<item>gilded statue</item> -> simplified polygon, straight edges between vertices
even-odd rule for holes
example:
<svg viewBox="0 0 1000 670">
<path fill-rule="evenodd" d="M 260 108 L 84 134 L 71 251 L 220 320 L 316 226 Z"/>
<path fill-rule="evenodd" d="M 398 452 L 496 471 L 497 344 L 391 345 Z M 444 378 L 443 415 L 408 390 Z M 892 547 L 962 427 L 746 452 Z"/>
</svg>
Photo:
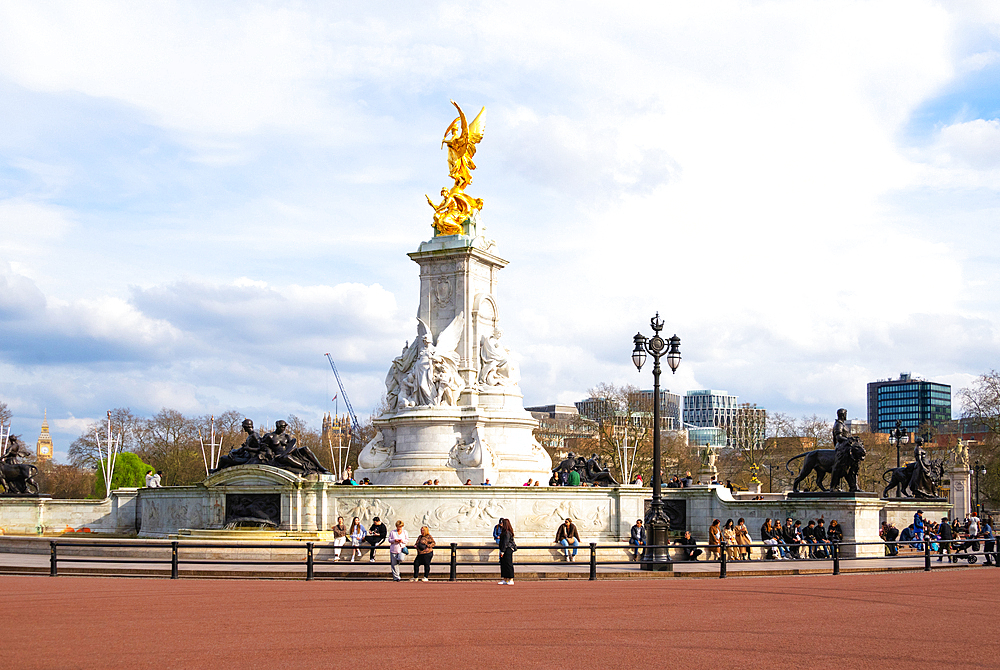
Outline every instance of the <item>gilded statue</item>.
<svg viewBox="0 0 1000 670">
<path fill-rule="evenodd" d="M 473 198 L 463 191 L 472 181 L 472 170 L 477 169 L 473 159 L 476 152 L 476 146 L 483 138 L 485 123 L 485 106 L 469 125 L 464 113 L 456 102 L 451 100 L 460 115 L 446 128 L 441 147 L 448 146 L 449 175 L 454 181 L 452 188 L 441 188 L 442 201 L 436 204 L 426 195 L 427 201 L 434 210 L 433 225 L 436 235 L 451 235 L 463 233 L 462 224 L 474 216 L 483 206 L 483 199 Z"/>
</svg>

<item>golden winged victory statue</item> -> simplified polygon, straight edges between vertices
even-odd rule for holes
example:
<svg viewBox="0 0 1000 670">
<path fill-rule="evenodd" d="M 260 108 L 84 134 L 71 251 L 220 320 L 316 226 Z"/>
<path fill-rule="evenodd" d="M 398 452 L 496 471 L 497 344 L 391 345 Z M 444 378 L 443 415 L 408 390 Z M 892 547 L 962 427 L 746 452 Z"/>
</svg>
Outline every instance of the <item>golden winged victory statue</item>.
<svg viewBox="0 0 1000 670">
<path fill-rule="evenodd" d="M 451 100 L 459 115 L 446 129 L 441 147 L 448 145 L 449 176 L 455 181 L 451 188 L 441 188 L 442 201 L 436 204 L 426 195 L 427 201 L 434 210 L 433 225 L 436 236 L 461 234 L 463 230 L 462 225 L 483 207 L 483 200 L 469 196 L 463 191 L 472 181 L 472 172 L 476 167 L 472 159 L 476 152 L 476 146 L 483 138 L 485 122 L 485 106 L 469 125 L 462 110 L 455 101 Z"/>
</svg>

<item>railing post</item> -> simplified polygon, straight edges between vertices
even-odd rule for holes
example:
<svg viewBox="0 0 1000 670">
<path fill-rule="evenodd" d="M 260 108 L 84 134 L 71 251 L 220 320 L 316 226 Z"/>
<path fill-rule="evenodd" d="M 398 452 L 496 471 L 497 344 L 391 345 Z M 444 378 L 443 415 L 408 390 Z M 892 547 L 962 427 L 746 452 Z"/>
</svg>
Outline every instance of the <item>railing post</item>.
<svg viewBox="0 0 1000 670">
<path fill-rule="evenodd" d="M 930 544 L 925 537 L 923 542 L 924 554 L 924 571 L 931 571 L 931 563 Z"/>
<path fill-rule="evenodd" d="M 178 555 L 179 541 L 171 541 L 171 579 L 178 579 L 179 558 Z"/>
<path fill-rule="evenodd" d="M 450 560 L 449 581 L 455 582 L 457 578 L 457 543 L 452 542 L 450 545 Z"/>
<path fill-rule="evenodd" d="M 307 554 L 307 565 L 306 580 L 314 580 L 314 542 L 306 542 Z"/>
<path fill-rule="evenodd" d="M 55 578 L 58 574 L 57 567 L 57 545 L 56 541 L 50 541 L 50 576 Z"/>
<path fill-rule="evenodd" d="M 840 575 L 840 542 L 832 542 L 833 562 L 833 575 Z"/>
<path fill-rule="evenodd" d="M 589 580 L 593 581 L 596 580 L 597 569 L 596 558 L 596 543 L 592 542 L 589 543 L 590 549 L 590 567 Z"/>
<path fill-rule="evenodd" d="M 727 550 L 726 552 L 727 545 L 725 540 L 721 540 L 720 545 L 720 549 L 721 557 L 719 578 L 727 578 Z"/>
</svg>

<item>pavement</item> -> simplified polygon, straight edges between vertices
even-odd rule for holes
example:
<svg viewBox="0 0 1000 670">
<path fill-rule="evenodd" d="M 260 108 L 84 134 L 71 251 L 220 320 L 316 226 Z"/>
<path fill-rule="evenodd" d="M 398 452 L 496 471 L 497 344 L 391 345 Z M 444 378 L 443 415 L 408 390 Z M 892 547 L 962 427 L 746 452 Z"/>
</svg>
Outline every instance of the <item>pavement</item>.
<svg viewBox="0 0 1000 670">
<path fill-rule="evenodd" d="M 999 648 L 992 623 L 1000 571 L 978 566 L 946 570 L 742 579 L 691 579 L 572 581 L 520 581 L 502 587 L 494 581 L 417 583 L 214 579 L 129 579 L 97 577 L 0 576 L 0 587 L 8 594 L 4 662 L 26 670 L 60 668 L 210 668 L 214 670 L 270 668 L 435 668 L 615 668 L 656 667 L 767 669 L 840 668 L 859 669 L 996 668 Z"/>
</svg>

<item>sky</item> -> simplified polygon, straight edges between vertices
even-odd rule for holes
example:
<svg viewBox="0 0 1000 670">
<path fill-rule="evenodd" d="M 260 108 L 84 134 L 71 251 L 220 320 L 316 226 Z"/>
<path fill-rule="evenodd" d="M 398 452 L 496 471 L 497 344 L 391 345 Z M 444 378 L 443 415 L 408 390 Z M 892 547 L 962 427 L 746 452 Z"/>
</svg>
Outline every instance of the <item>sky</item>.
<svg viewBox="0 0 1000 670">
<path fill-rule="evenodd" d="M 432 235 L 428 195 L 449 184 L 440 138 L 455 115 L 448 99 L 488 116 L 470 194 L 485 201 L 481 219 L 509 266 L 501 272 L 497 303 L 506 343 L 519 357 L 525 405 L 572 403 L 600 382 L 652 387 L 652 372 L 631 365 L 632 336 L 657 312 L 681 339 L 682 367 L 662 383 L 673 391 L 719 388 L 773 411 L 833 418 L 839 406 L 864 419 L 866 383 L 907 372 L 960 389 L 997 365 L 1000 329 L 1000 5 L 989 2 L 576 2 L 504 2 L 0 2 L 0 398 L 14 413 L 14 430 L 33 443 L 47 410 L 58 459 L 89 422 L 122 405 L 149 416 L 165 406 L 194 416 L 235 409 L 267 423 L 292 413 L 316 425 L 340 393 L 323 353 L 333 354 L 356 412 L 364 419 L 379 402 L 390 361 L 415 333 L 420 268 L 405 256 Z"/>
</svg>

